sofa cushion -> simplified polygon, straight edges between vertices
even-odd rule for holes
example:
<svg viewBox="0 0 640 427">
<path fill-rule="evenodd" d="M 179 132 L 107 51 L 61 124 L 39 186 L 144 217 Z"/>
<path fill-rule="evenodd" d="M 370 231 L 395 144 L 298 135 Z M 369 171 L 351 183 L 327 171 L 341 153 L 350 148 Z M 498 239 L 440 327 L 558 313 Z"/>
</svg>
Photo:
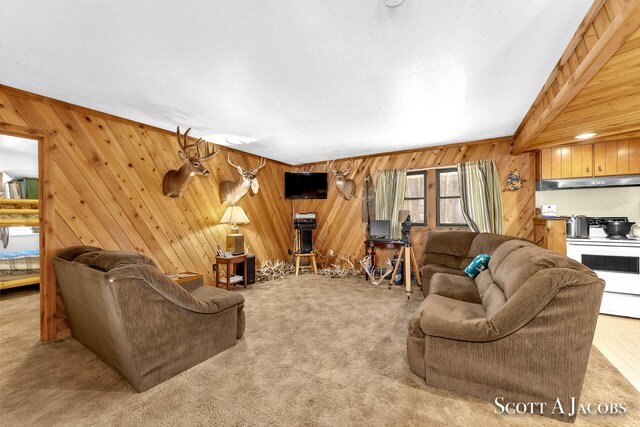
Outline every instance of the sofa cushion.
<svg viewBox="0 0 640 427">
<path fill-rule="evenodd" d="M 534 245 L 528 245 L 517 249 L 506 256 L 502 262 L 495 270 L 491 269 L 494 281 L 503 291 L 507 301 L 517 292 L 524 283 L 536 273 L 541 270 L 552 268 L 566 268 L 578 270 L 589 271 L 587 267 L 574 260 L 551 251 L 546 250 Z"/>
<path fill-rule="evenodd" d="M 73 246 L 65 249 L 58 253 L 57 256 L 65 260 L 69 261 L 73 261 L 79 256 L 85 253 L 100 251 L 103 249 L 97 247 L 91 246 L 86 246 L 80 245 L 82 246 Z"/>
<path fill-rule="evenodd" d="M 426 238 L 426 253 L 437 253 L 451 255 L 461 257 L 466 257 L 469 251 L 471 244 L 477 233 L 466 231 L 446 231 L 432 230 L 427 233 Z"/>
<path fill-rule="evenodd" d="M 490 325 L 485 316 L 485 311 L 482 305 L 474 303 L 456 300 L 431 293 L 426 299 L 420 317 L 420 327 L 425 335 L 459 340 L 476 341 L 486 340 L 490 338 Z"/>
<path fill-rule="evenodd" d="M 479 294 L 487 317 L 490 317 L 507 302 L 502 290 L 494 281 L 490 270 L 487 269 L 483 271 L 476 277 L 475 282 Z"/>
<path fill-rule="evenodd" d="M 482 303 L 478 292 L 478 288 L 474 280 L 468 277 L 441 273 L 436 273 L 433 277 L 430 283 L 429 294 L 434 294 L 462 301 L 476 303 Z"/>
<path fill-rule="evenodd" d="M 430 286 L 430 282 L 435 273 L 443 273 L 455 275 L 460 276 L 467 276 L 461 269 L 449 267 L 437 264 L 426 264 L 421 270 L 423 281 L 423 294 L 427 297 Z"/>
<path fill-rule="evenodd" d="M 487 268 L 489 261 L 491 257 L 488 253 L 481 253 L 474 258 L 463 270 L 471 279 L 476 278 L 481 272 Z"/>
<path fill-rule="evenodd" d="M 84 264 L 88 266 L 96 257 L 100 255 L 102 251 L 96 251 L 94 252 L 87 252 L 80 255 L 74 259 L 74 262 L 76 262 Z"/>
<path fill-rule="evenodd" d="M 109 271 L 116 268 L 129 265 L 149 265 L 157 268 L 157 264 L 149 257 L 143 254 L 118 251 L 104 250 L 97 256 L 90 261 L 89 265 L 90 267 L 104 271 Z"/>
<path fill-rule="evenodd" d="M 479 254 L 485 253 L 491 255 L 496 251 L 496 249 L 504 243 L 513 240 L 521 240 L 520 238 L 512 236 L 489 233 L 478 233 L 471 243 L 469 250 L 465 257 L 460 264 L 460 268 L 464 268 Z"/>
<path fill-rule="evenodd" d="M 432 253 L 428 252 L 425 257 L 425 263 L 431 264 L 440 265 L 460 270 L 461 257 L 447 254 L 437 253 Z"/>
<path fill-rule="evenodd" d="M 496 271 L 505 258 L 513 252 L 518 249 L 524 247 L 531 246 L 535 246 L 534 244 L 525 240 L 513 240 L 505 242 L 501 245 L 492 253 L 492 257 L 490 261 L 488 266 L 491 271 Z"/>
</svg>

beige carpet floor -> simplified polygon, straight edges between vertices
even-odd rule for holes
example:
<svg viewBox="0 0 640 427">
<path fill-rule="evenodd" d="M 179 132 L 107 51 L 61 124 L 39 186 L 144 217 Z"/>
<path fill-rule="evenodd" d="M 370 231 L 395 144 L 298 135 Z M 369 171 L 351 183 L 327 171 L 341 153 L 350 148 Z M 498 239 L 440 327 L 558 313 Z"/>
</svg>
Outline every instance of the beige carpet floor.
<svg viewBox="0 0 640 427">
<path fill-rule="evenodd" d="M 71 337 L 52 343 L 38 343 L 38 296 L 36 291 L 5 294 L 0 303 L 0 425 L 309 425 L 326 426 L 349 425 L 416 425 L 427 426 L 506 425 L 534 426 L 566 424 L 538 416 L 501 416 L 494 414 L 495 405 L 428 387 L 408 370 L 405 347 L 407 320 L 423 298 L 417 292 L 409 302 L 401 288 L 374 287 L 356 279 L 327 279 L 307 275 L 254 286 L 242 292 L 246 300 L 247 326 L 245 336 L 235 347 L 142 394 L 136 393 L 131 386 Z M 628 402 L 630 412 L 623 416 L 579 416 L 577 426 L 623 426 L 640 425 L 639 394 L 594 347 L 592 352 L 582 398 L 583 402 Z"/>
</svg>

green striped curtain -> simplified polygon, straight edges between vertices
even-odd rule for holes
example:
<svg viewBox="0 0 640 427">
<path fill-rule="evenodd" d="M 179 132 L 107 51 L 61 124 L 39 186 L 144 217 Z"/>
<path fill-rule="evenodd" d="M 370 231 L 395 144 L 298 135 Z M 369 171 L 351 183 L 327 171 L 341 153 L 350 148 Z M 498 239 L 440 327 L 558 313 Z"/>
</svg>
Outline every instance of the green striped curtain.
<svg viewBox="0 0 640 427">
<path fill-rule="evenodd" d="M 406 177 L 406 169 L 394 169 L 390 170 L 382 170 L 378 172 L 376 186 L 376 214 L 375 218 L 378 220 L 390 220 L 390 238 L 401 238 L 400 222 L 398 219 L 398 211 L 403 209 L 404 204 Z"/>
<path fill-rule="evenodd" d="M 462 213 L 472 231 L 479 232 L 487 232 L 503 234 L 503 222 L 501 190 L 498 174 L 494 159 L 457 164 L 459 179 Z"/>
</svg>

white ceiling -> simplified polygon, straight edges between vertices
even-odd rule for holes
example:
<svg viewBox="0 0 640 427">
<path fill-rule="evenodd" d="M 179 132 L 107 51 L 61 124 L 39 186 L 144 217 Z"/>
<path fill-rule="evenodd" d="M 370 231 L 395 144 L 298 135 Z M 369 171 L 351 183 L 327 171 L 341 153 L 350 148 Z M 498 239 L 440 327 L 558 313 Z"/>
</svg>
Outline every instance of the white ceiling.
<svg viewBox="0 0 640 427">
<path fill-rule="evenodd" d="M 589 0 L 407 0 L 397 8 L 387 8 L 382 0 L 183 0 L 89 1 L 77 0 L 0 0 L 0 83 L 172 130 L 177 126 L 194 128 L 191 133 L 221 144 L 230 135 L 257 140 L 239 149 L 293 164 L 513 134 L 593 1 Z"/>
<path fill-rule="evenodd" d="M 0 156 L 7 153 L 18 154 L 23 154 L 26 156 L 37 156 L 38 150 L 38 141 L 33 139 L 29 139 L 0 134 Z M 18 164 L 13 166 L 19 166 Z"/>
</svg>

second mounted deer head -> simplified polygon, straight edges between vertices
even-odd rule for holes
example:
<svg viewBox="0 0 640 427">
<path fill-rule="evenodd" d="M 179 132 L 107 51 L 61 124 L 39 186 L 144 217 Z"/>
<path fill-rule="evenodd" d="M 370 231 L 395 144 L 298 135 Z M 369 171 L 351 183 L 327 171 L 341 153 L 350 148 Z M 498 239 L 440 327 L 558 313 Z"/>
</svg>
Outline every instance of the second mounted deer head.
<svg viewBox="0 0 640 427">
<path fill-rule="evenodd" d="M 259 184 L 257 179 L 257 175 L 260 169 L 266 165 L 266 160 L 261 158 L 260 162 L 256 168 L 246 169 L 241 166 L 234 164 L 231 159 L 231 153 L 228 154 L 228 163 L 236 169 L 241 176 L 235 181 L 226 180 L 219 183 L 219 195 L 221 203 L 225 205 L 234 205 L 249 191 L 251 196 L 255 196 L 259 190 Z"/>
<path fill-rule="evenodd" d="M 353 162 L 349 159 L 348 168 L 343 170 L 332 169 L 334 161 L 327 162 L 327 170 L 335 176 L 336 180 L 336 186 L 339 192 L 340 196 L 346 200 L 350 200 L 354 196 L 356 188 L 355 182 L 351 179 L 344 179 L 351 171 Z"/>
<path fill-rule="evenodd" d="M 180 128 L 177 127 L 176 135 L 180 149 L 178 153 L 184 163 L 178 170 L 169 170 L 163 178 L 162 187 L 164 196 L 175 198 L 180 197 L 186 190 L 191 179 L 196 175 L 208 175 L 209 171 L 202 164 L 202 162 L 216 155 L 219 151 L 214 145 L 200 138 L 194 144 L 188 144 L 188 134 L 191 128 L 186 131 L 182 140 L 180 134 Z M 191 156 L 187 150 L 191 148 L 195 148 L 195 153 Z M 204 153 L 201 154 L 200 148 L 204 144 Z"/>
</svg>

